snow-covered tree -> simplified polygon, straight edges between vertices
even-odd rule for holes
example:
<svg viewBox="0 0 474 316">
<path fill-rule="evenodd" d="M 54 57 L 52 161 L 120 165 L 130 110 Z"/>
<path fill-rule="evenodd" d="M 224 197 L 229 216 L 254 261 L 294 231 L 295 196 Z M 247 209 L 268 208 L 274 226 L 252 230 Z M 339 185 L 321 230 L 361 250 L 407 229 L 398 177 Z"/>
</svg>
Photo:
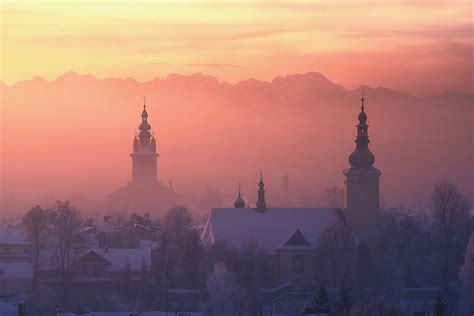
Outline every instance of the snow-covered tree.
<svg viewBox="0 0 474 316">
<path fill-rule="evenodd" d="M 209 315 L 216 316 L 225 315 L 229 316 L 240 315 L 240 311 L 242 306 L 243 296 L 243 291 L 233 274 L 229 272 L 223 263 L 215 263 L 214 270 L 209 276 L 207 282 L 207 287 L 209 294 L 209 302 L 208 311 Z"/>
</svg>

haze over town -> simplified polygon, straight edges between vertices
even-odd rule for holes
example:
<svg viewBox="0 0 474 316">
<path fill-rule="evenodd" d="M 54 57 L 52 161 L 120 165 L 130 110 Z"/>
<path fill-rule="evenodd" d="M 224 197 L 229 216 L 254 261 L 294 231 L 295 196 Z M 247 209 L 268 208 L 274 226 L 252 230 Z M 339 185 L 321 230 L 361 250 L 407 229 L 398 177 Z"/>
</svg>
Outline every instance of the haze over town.
<svg viewBox="0 0 474 316">
<path fill-rule="evenodd" d="M 0 124 L 0 315 L 14 316 L 202 316 L 424 316 L 469 315 L 474 313 L 474 86 L 472 2 L 466 1 L 243 1 L 67 1 L 4 1 L 0 5 Z"/>
</svg>

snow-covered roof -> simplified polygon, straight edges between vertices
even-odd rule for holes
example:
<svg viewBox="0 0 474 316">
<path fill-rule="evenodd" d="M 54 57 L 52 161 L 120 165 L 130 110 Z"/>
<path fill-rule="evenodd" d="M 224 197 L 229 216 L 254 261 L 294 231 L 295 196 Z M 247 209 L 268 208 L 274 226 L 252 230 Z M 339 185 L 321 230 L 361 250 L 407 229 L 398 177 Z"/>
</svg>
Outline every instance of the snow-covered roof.
<svg viewBox="0 0 474 316">
<path fill-rule="evenodd" d="M 21 229 L 17 228 L 0 228 L 0 244 L 29 244 L 26 233 Z"/>
<path fill-rule="evenodd" d="M 298 229 L 313 248 L 317 245 L 318 238 L 328 224 L 336 219 L 335 211 L 339 209 L 329 208 L 294 208 L 269 208 L 263 213 L 256 212 L 254 208 L 216 208 L 212 210 L 201 236 L 204 245 L 212 244 L 217 240 L 225 241 L 230 245 L 237 248 L 241 247 L 245 242 L 252 239 L 256 241 L 259 248 L 266 250 L 268 253 L 272 253 L 283 246 L 295 232 Z"/>
<path fill-rule="evenodd" d="M 32 279 L 32 264 L 28 263 L 20 262 L 14 262 L 10 263 L 0 262 L 0 280 L 15 279 L 15 280 L 22 279 Z"/>
<path fill-rule="evenodd" d="M 151 258 L 151 253 L 150 249 L 143 249 L 139 248 L 135 249 L 129 249 L 113 248 L 105 249 L 101 248 L 99 249 L 90 249 L 84 252 L 84 255 L 90 252 L 94 252 L 108 261 L 111 265 L 106 269 L 109 271 L 122 271 L 128 261 L 132 270 L 140 270 L 142 266 L 144 260 L 148 267 L 150 266 Z"/>
<path fill-rule="evenodd" d="M 81 252 L 77 256 L 77 260 L 79 260 L 86 255 L 91 252 L 95 253 L 110 263 L 110 264 L 107 268 L 108 271 L 122 271 L 128 261 L 132 270 L 141 270 L 143 260 L 149 268 L 151 259 L 151 249 L 143 249 L 139 248 L 135 249 L 109 248 L 90 248 L 88 249 L 80 249 L 76 250 Z M 40 270 L 45 271 L 57 270 L 54 249 L 43 249 L 40 253 Z"/>
<path fill-rule="evenodd" d="M 17 305 L 13 302 L 4 302 L 0 301 L 0 315 L 3 316 L 17 316 L 18 314 L 18 309 Z"/>
</svg>

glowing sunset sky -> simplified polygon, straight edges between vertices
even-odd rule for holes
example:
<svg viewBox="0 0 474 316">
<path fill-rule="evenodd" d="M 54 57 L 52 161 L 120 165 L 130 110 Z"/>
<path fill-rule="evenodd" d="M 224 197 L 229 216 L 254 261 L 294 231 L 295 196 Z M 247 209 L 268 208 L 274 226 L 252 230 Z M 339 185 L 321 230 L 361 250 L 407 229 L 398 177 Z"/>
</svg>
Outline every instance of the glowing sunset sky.
<svg viewBox="0 0 474 316">
<path fill-rule="evenodd" d="M 451 90 L 473 92 L 473 12 L 471 1 L 383 1 L 320 1 L 295 3 L 291 2 L 162 2 L 140 1 L 84 1 L 79 4 L 72 1 L 3 1 L 1 5 L 2 53 L 1 80 L 8 84 L 38 76 L 52 79 L 69 70 L 92 74 L 99 77 L 133 77 L 141 81 L 176 73 L 187 74 L 201 71 L 232 83 L 253 77 L 259 79 L 270 80 L 279 75 L 317 71 L 350 89 L 363 83 L 373 86 L 383 86 L 423 95 Z"/>
</svg>

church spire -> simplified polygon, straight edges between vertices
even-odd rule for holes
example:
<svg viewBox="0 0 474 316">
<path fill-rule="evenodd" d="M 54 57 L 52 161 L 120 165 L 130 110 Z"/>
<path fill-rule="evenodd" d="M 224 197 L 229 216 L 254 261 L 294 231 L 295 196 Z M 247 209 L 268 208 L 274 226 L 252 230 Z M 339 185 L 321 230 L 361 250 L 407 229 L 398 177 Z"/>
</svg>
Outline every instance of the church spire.
<svg viewBox="0 0 474 316">
<path fill-rule="evenodd" d="M 245 202 L 241 196 L 241 185 L 239 181 L 238 196 L 234 203 L 235 208 L 244 208 L 245 206 Z"/>
<path fill-rule="evenodd" d="M 147 146 L 150 146 L 151 133 L 150 132 L 151 126 L 148 122 L 147 120 L 148 118 L 148 114 L 146 108 L 146 99 L 144 96 L 143 101 L 144 99 L 143 110 L 141 116 L 142 121 L 140 125 L 139 124 L 139 129 L 140 131 L 138 136 L 140 144 Z"/>
<path fill-rule="evenodd" d="M 263 173 L 261 173 L 260 176 L 259 189 L 257 192 L 258 192 L 258 197 L 256 205 L 256 211 L 259 212 L 265 212 L 267 205 L 265 199 L 265 192 L 263 178 Z"/>
<path fill-rule="evenodd" d="M 358 116 L 359 123 L 357 126 L 357 136 L 355 141 L 356 145 L 356 149 L 353 151 L 349 157 L 349 162 L 352 167 L 358 168 L 371 167 L 375 161 L 375 157 L 368 147 L 369 142 L 368 134 L 367 115 L 365 112 L 365 108 L 364 103 L 365 99 L 362 92 L 361 103 L 361 111 Z"/>
</svg>

